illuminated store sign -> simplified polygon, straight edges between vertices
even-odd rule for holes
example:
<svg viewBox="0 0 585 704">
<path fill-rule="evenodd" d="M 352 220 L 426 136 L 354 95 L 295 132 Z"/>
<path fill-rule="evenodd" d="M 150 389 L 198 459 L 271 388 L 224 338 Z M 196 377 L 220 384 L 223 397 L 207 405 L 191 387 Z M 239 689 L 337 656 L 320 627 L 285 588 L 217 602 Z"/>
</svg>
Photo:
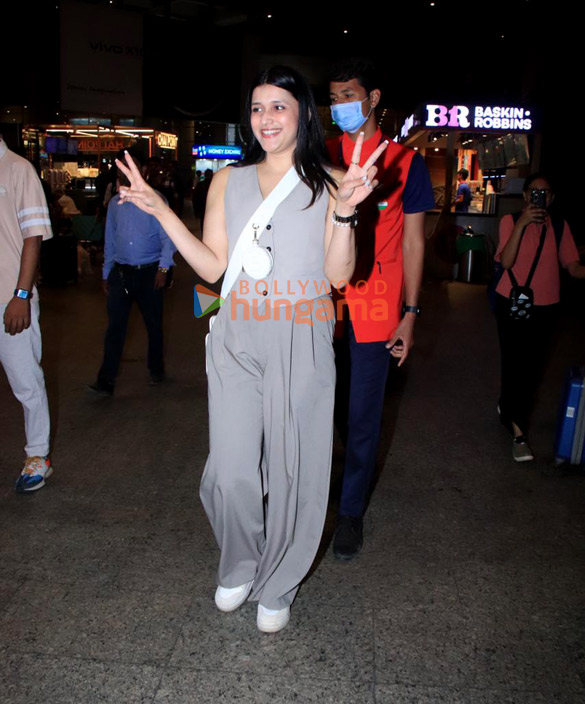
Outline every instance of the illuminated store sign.
<svg viewBox="0 0 585 704">
<path fill-rule="evenodd" d="M 428 128 L 439 128 L 446 129 L 450 128 L 468 130 L 498 130 L 528 132 L 532 129 L 533 123 L 531 115 L 531 110 L 517 107 L 501 106 L 473 106 L 459 105 L 449 106 L 434 104 L 425 105 L 424 125 Z"/>
<path fill-rule="evenodd" d="M 238 146 L 203 145 L 194 145 L 192 148 L 192 156 L 199 159 L 223 159 L 238 160 L 242 158 L 242 147 Z"/>
<path fill-rule="evenodd" d="M 406 139 L 411 131 L 414 127 L 420 124 L 420 123 L 417 119 L 415 114 L 411 114 L 405 121 L 401 129 L 400 136 L 401 139 Z"/>
<path fill-rule="evenodd" d="M 178 142 L 178 138 L 175 134 L 160 132 L 156 134 L 156 142 L 159 147 L 163 149 L 169 149 L 176 150 Z"/>
<path fill-rule="evenodd" d="M 97 139 L 93 138 L 85 138 L 83 139 L 78 139 L 78 150 L 82 152 L 96 153 L 100 151 L 117 152 L 131 146 L 131 141 L 122 139 L 102 138 Z"/>
</svg>

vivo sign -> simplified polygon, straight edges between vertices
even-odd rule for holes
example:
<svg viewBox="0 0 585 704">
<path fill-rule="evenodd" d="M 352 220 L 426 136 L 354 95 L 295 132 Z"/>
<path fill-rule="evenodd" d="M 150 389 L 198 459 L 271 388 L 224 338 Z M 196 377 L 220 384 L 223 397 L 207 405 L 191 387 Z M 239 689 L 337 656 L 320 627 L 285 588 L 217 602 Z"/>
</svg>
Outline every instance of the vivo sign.
<svg viewBox="0 0 585 704">
<path fill-rule="evenodd" d="M 532 127 L 531 111 L 525 108 L 497 106 L 473 106 L 457 105 L 449 107 L 443 105 L 427 104 L 425 108 L 425 126 L 431 128 L 455 128 L 460 129 L 530 131 Z"/>
</svg>

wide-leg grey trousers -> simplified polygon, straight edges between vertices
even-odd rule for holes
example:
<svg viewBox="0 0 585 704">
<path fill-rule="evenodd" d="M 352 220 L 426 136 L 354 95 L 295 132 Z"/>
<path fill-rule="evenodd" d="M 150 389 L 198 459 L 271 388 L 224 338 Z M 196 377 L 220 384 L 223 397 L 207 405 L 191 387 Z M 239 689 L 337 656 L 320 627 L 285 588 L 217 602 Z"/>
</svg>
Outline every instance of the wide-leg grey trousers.
<svg viewBox="0 0 585 704">
<path fill-rule="evenodd" d="M 252 313 L 247 320 L 234 320 L 226 303 L 220 310 L 207 342 L 210 436 L 210 452 L 201 482 L 201 498 L 221 551 L 217 582 L 223 587 L 232 588 L 253 580 L 254 584 L 250 597 L 270 609 L 281 609 L 291 604 L 302 580 L 310 569 L 321 539 L 328 499 L 332 449 L 335 372 L 332 338 L 334 321 L 292 313 L 292 320 L 256 320 Z"/>
</svg>

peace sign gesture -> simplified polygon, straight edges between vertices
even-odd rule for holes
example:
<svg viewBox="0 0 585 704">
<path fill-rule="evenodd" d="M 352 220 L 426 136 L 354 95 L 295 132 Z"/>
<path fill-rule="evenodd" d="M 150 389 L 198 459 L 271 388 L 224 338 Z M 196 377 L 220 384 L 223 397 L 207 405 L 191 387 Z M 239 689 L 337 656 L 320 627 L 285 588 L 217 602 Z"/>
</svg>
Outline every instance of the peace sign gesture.
<svg viewBox="0 0 585 704">
<path fill-rule="evenodd" d="M 168 206 L 162 197 L 146 183 L 137 166 L 128 152 L 125 152 L 125 158 L 126 164 L 117 159 L 115 161 L 118 168 L 128 179 L 130 183 L 130 188 L 123 186 L 120 187 L 120 204 L 126 202 L 131 202 L 146 213 L 156 216 L 163 212 Z"/>
<path fill-rule="evenodd" d="M 336 198 L 338 203 L 342 203 L 347 206 L 355 207 L 365 199 L 378 184 L 378 182 L 375 178 L 378 169 L 374 164 L 386 148 L 388 144 L 387 140 L 380 144 L 377 148 L 362 166 L 359 165 L 362 147 L 364 140 L 364 133 L 360 132 L 356 141 L 349 167 L 339 185 Z"/>
</svg>

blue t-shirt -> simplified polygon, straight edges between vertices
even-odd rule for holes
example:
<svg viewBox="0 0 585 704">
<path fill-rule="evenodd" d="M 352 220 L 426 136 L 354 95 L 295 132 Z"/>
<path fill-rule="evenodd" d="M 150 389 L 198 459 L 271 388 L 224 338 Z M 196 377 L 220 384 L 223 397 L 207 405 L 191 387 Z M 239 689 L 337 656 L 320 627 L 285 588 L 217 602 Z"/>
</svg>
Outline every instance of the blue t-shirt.
<svg viewBox="0 0 585 704">
<path fill-rule="evenodd" d="M 463 196 L 463 200 L 455 204 L 455 208 L 456 212 L 468 212 L 472 197 L 471 191 L 469 185 L 465 182 L 461 182 L 458 187 L 456 194 L 456 197 Z"/>
<path fill-rule="evenodd" d="M 403 212 L 406 214 L 413 214 L 430 210 L 435 208 L 435 201 L 429 174 L 424 160 L 421 154 L 417 153 L 412 159 L 403 193 Z"/>
</svg>

